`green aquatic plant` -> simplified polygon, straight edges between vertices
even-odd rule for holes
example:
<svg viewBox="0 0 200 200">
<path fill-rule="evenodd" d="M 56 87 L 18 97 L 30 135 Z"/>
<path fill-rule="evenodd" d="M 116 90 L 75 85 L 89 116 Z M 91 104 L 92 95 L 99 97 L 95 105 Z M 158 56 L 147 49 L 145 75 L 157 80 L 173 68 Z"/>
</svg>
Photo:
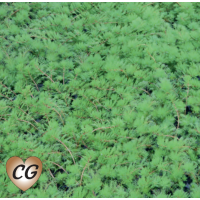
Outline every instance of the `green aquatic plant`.
<svg viewBox="0 0 200 200">
<path fill-rule="evenodd" d="M 65 197 L 80 198 L 86 197 L 109 198 L 161 198 L 165 197 L 182 198 L 190 197 L 195 198 L 200 197 L 199 189 L 200 127 L 200 107 L 199 103 L 200 89 L 200 47 L 199 38 L 200 30 L 199 15 L 200 3 L 178 3 L 172 2 L 156 3 L 118 3 L 88 3 L 51 3 L 36 2 L 28 3 L 4 3 L 0 4 L 0 81 L 0 197 L 47 198 Z M 39 157 L 43 164 L 42 174 L 36 183 L 24 193 L 12 183 L 6 172 L 6 161 L 13 156 L 17 156 L 25 160 L 31 156 Z"/>
</svg>

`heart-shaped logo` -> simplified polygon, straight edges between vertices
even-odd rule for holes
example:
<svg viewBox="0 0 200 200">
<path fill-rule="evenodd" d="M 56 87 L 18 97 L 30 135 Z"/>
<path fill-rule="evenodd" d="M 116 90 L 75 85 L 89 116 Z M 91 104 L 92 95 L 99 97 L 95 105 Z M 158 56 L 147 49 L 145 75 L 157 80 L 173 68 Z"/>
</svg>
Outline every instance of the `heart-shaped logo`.
<svg viewBox="0 0 200 200">
<path fill-rule="evenodd" d="M 39 178 L 41 174 L 42 170 L 42 163 L 40 159 L 36 157 L 30 157 L 25 161 L 25 165 L 21 158 L 15 156 L 13 157 L 12 157 L 7 161 L 6 166 L 7 173 L 12 182 L 19 188 L 24 191 L 25 191 L 31 187 Z"/>
</svg>

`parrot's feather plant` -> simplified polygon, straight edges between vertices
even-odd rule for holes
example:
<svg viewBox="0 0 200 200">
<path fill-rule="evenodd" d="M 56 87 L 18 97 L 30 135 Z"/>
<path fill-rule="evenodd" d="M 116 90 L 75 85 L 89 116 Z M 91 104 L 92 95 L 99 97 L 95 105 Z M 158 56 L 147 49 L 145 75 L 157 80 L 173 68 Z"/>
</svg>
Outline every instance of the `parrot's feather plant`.
<svg viewBox="0 0 200 200">
<path fill-rule="evenodd" d="M 10 3 L 0 2 L 0 163 L 0 197 L 47 198 L 65 197 L 80 198 L 127 198 L 131 197 L 142 198 L 153 198 L 170 197 L 175 198 L 200 197 L 200 147 L 200 20 L 200 3 L 185 2 L 121 3 L 95 3 L 87 2 L 83 3 L 23 2 Z M 6 172 L 6 161 L 13 156 L 17 156 L 25 160 L 29 157 L 34 156 L 39 157 L 43 164 L 42 174 L 38 180 L 31 188 L 24 192 L 12 183 Z"/>
</svg>

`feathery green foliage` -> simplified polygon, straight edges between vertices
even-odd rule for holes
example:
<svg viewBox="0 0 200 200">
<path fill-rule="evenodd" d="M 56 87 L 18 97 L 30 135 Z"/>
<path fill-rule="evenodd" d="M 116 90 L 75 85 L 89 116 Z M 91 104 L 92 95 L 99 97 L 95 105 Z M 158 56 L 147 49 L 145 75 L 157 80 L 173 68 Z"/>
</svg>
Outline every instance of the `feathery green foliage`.
<svg viewBox="0 0 200 200">
<path fill-rule="evenodd" d="M 0 197 L 47 198 L 65 197 L 80 198 L 84 197 L 121 198 L 133 197 L 138 198 L 147 197 L 162 198 L 171 197 L 175 198 L 200 197 L 199 189 L 200 155 L 200 106 L 199 102 L 200 92 L 200 24 L 199 19 L 200 3 L 177 3 L 173 2 L 155 3 L 91 3 L 87 2 L 83 3 L 45 3 L 41 2 L 23 3 L 0 3 L 0 76 Z M 13 156 L 18 156 L 25 160 L 32 155 L 41 159 L 43 166 L 42 174 L 38 181 L 27 191 L 21 192 L 10 180 L 6 172 L 6 161 Z"/>
</svg>

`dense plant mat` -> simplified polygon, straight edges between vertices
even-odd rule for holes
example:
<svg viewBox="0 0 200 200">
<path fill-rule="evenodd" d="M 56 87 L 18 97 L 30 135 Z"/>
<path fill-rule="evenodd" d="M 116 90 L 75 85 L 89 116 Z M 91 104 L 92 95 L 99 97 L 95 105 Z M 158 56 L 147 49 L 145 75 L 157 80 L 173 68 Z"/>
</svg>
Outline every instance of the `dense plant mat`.
<svg viewBox="0 0 200 200">
<path fill-rule="evenodd" d="M 199 175 L 200 171 L 199 163 L 200 153 L 200 50 L 200 3 L 135 3 L 66 3 L 0 3 L 0 156 L 0 197 L 88 197 L 120 197 L 171 197 L 175 198 L 200 197 Z M 6 172 L 6 161 L 13 156 L 17 156 L 25 160 L 32 155 L 41 159 L 43 166 L 42 174 L 38 180 L 31 188 L 24 192 L 17 188 L 10 180 Z"/>
</svg>

